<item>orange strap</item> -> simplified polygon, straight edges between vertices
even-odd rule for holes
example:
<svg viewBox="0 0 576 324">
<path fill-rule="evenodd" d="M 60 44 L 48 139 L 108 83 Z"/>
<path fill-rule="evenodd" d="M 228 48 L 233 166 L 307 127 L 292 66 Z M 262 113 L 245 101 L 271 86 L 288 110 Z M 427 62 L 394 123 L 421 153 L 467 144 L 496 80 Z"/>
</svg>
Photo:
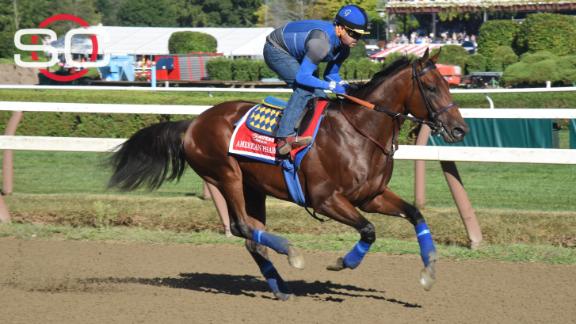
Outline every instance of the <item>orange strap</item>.
<svg viewBox="0 0 576 324">
<path fill-rule="evenodd" d="M 365 107 L 369 109 L 374 109 L 375 107 L 375 105 L 367 101 L 360 99 L 356 97 L 344 94 L 343 97 L 349 100 Z"/>
</svg>

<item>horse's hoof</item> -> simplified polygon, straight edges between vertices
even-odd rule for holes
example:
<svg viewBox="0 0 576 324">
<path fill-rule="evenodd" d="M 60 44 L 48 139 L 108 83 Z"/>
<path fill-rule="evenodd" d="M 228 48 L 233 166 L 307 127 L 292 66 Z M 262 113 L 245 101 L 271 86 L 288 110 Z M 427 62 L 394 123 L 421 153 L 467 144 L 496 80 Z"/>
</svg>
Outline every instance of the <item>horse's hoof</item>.
<svg viewBox="0 0 576 324">
<path fill-rule="evenodd" d="M 431 252 L 429 256 L 429 260 L 430 260 L 429 264 L 423 269 L 422 270 L 420 276 L 420 284 L 423 286 L 424 290 L 428 291 L 432 288 L 435 283 L 436 280 L 435 275 L 435 264 L 438 258 L 435 252 Z"/>
<path fill-rule="evenodd" d="M 290 246 L 288 250 L 288 260 L 290 265 L 295 268 L 300 269 L 304 269 L 305 263 L 304 257 L 298 250 L 291 246 Z"/>
<path fill-rule="evenodd" d="M 334 265 L 331 265 L 327 266 L 327 270 L 332 271 L 339 271 L 345 269 L 344 263 L 344 259 L 341 257 L 339 257 Z"/>
<path fill-rule="evenodd" d="M 283 301 L 288 301 L 295 300 L 296 298 L 294 294 L 290 294 L 286 293 L 276 292 L 278 293 L 274 293 L 274 295 L 278 300 Z"/>
</svg>

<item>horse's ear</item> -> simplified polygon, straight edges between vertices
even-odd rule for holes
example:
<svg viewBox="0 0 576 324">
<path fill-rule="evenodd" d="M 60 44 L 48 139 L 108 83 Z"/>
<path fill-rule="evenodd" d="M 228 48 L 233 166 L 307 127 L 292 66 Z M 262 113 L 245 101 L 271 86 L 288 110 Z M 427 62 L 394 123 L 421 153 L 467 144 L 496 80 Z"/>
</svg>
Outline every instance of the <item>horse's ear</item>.
<svg viewBox="0 0 576 324">
<path fill-rule="evenodd" d="M 422 62 L 426 62 L 429 58 L 429 48 L 427 48 L 424 54 L 420 60 Z"/>
<path fill-rule="evenodd" d="M 431 61 L 435 64 L 436 64 L 439 58 L 442 48 L 443 47 L 439 47 L 439 49 L 437 53 L 430 58 Z"/>
</svg>

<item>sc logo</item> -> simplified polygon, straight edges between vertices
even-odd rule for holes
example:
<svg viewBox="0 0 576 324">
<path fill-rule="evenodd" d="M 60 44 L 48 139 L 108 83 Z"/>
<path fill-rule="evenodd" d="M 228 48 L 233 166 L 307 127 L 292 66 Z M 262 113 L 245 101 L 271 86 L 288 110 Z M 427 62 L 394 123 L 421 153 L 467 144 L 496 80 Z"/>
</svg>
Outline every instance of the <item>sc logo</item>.
<svg viewBox="0 0 576 324">
<path fill-rule="evenodd" d="M 14 36 L 14 44 L 19 50 L 31 52 L 32 61 L 27 62 L 23 61 L 20 54 L 14 54 L 15 64 L 22 67 L 29 68 L 39 68 L 41 73 L 47 77 L 54 80 L 64 82 L 72 81 L 81 77 L 88 72 L 87 68 L 101 67 L 109 64 L 110 58 L 110 54 L 104 54 L 102 59 L 98 60 L 99 43 L 98 38 L 102 40 L 105 36 L 101 30 L 73 29 L 66 33 L 63 51 L 59 50 L 48 44 L 57 40 L 57 35 L 53 30 L 45 28 L 56 21 L 71 21 L 83 27 L 89 27 L 88 23 L 82 19 L 76 16 L 67 14 L 58 14 L 44 20 L 40 23 L 39 28 L 26 29 L 18 30 Z M 73 59 L 72 50 L 72 38 L 77 35 L 89 35 L 92 42 L 92 51 L 89 62 L 78 62 Z M 59 54 L 63 52 L 66 64 L 71 67 L 84 69 L 68 75 L 59 75 L 49 72 L 47 68 L 59 63 Z M 45 52 L 51 59 L 46 62 L 39 61 L 37 52 Z M 31 40 L 32 44 L 22 44 L 22 37 L 26 35 L 32 35 Z M 46 43 L 49 45 L 38 45 L 38 35 L 46 36 Z"/>
</svg>

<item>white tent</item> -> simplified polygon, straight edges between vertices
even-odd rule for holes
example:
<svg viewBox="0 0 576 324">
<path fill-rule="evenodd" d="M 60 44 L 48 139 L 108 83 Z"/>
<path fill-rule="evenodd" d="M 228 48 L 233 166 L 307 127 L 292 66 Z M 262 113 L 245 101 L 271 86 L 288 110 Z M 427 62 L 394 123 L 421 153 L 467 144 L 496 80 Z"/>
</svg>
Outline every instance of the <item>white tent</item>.
<svg viewBox="0 0 576 324">
<path fill-rule="evenodd" d="M 267 35 L 274 30 L 270 27 L 264 28 L 175 28 L 153 27 L 124 27 L 102 26 L 92 26 L 87 30 L 101 32 L 103 36 L 99 42 L 99 53 L 106 53 L 114 55 L 164 55 L 169 54 L 168 45 L 169 38 L 174 32 L 187 31 L 201 32 L 213 36 L 217 41 L 217 52 L 229 57 L 236 57 L 240 56 L 245 57 L 262 58 L 262 52 Z"/>
</svg>

